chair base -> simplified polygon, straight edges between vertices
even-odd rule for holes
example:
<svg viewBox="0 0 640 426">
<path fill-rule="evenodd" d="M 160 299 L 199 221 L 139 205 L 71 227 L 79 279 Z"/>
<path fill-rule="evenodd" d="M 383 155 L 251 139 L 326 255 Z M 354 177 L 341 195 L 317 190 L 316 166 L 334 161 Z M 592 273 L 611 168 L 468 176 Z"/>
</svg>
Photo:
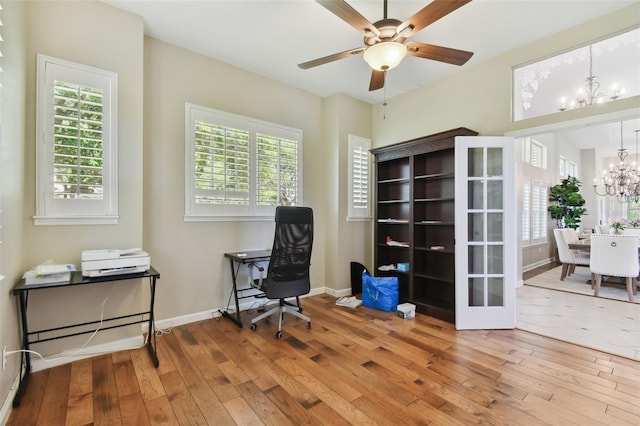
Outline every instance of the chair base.
<svg viewBox="0 0 640 426">
<path fill-rule="evenodd" d="M 282 320 L 285 313 L 289 313 L 307 322 L 307 328 L 311 328 L 311 322 L 309 317 L 301 313 L 302 309 L 299 302 L 298 296 L 296 299 L 298 303 L 297 306 L 292 304 L 287 303 L 284 299 L 279 299 L 279 305 L 265 312 L 251 320 L 251 329 L 256 330 L 257 326 L 257 322 L 273 315 L 278 314 L 278 328 L 275 334 L 276 338 L 281 338 L 282 334 Z"/>
</svg>

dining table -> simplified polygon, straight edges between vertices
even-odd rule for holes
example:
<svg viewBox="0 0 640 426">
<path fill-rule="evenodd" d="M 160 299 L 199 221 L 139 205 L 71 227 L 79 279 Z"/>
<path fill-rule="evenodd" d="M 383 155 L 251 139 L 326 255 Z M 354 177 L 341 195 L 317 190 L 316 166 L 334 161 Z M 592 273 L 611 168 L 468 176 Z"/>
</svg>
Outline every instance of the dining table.
<svg viewBox="0 0 640 426">
<path fill-rule="evenodd" d="M 568 243 L 568 245 L 569 249 L 576 250 L 580 250 L 590 252 L 591 250 L 591 240 L 587 238 L 588 239 L 582 239 L 575 242 Z M 639 255 L 640 253 L 640 238 L 639 240 Z"/>
</svg>

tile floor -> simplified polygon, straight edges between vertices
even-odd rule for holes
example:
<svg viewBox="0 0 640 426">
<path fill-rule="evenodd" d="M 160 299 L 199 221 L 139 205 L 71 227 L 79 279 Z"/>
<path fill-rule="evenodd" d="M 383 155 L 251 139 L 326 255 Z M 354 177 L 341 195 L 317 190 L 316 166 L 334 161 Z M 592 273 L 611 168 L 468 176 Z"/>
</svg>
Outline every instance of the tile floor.
<svg viewBox="0 0 640 426">
<path fill-rule="evenodd" d="M 640 361 L 640 304 L 605 299 L 524 285 L 516 289 L 517 299 L 517 328 L 621 356 Z"/>
</svg>

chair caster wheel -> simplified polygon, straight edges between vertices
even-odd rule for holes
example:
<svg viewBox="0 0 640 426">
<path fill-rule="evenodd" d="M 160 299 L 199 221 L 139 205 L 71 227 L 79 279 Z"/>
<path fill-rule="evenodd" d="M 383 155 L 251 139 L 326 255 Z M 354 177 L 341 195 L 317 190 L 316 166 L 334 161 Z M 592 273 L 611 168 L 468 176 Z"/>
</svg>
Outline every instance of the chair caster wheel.
<svg viewBox="0 0 640 426">
<path fill-rule="evenodd" d="M 307 329 L 311 329 L 312 327 L 311 322 L 307 322 L 306 327 Z"/>
<path fill-rule="evenodd" d="M 277 339 L 281 339 L 282 335 L 282 332 L 281 331 L 277 331 L 275 334 L 275 336 Z"/>
<path fill-rule="evenodd" d="M 251 327 L 251 330 L 255 331 L 257 329 L 257 325 L 255 324 L 251 324 L 250 329 Z"/>
</svg>

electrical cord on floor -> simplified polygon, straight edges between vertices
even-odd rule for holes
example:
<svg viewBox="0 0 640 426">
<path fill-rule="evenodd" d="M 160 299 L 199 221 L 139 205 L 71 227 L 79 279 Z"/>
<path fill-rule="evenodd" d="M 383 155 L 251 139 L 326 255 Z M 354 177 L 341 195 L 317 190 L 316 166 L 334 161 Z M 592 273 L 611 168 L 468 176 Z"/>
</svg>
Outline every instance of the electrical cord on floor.
<svg viewBox="0 0 640 426">
<path fill-rule="evenodd" d="M 33 350 L 20 349 L 11 351 L 5 351 L 5 355 L 8 355 L 18 353 L 29 353 L 38 356 L 43 362 L 52 362 L 73 357 L 81 353 L 84 355 L 99 355 L 113 352 L 110 350 L 91 352 L 82 351 L 91 342 L 96 335 L 102 328 L 104 321 L 104 308 L 106 303 L 110 298 L 116 283 L 112 283 L 109 293 L 103 301 L 101 307 L 100 321 L 96 329 L 86 341 L 84 344 L 74 351 L 68 354 L 47 358 L 38 352 Z M 126 350 L 138 349 L 143 347 L 148 343 L 146 338 L 142 346 L 130 348 Z"/>
</svg>

